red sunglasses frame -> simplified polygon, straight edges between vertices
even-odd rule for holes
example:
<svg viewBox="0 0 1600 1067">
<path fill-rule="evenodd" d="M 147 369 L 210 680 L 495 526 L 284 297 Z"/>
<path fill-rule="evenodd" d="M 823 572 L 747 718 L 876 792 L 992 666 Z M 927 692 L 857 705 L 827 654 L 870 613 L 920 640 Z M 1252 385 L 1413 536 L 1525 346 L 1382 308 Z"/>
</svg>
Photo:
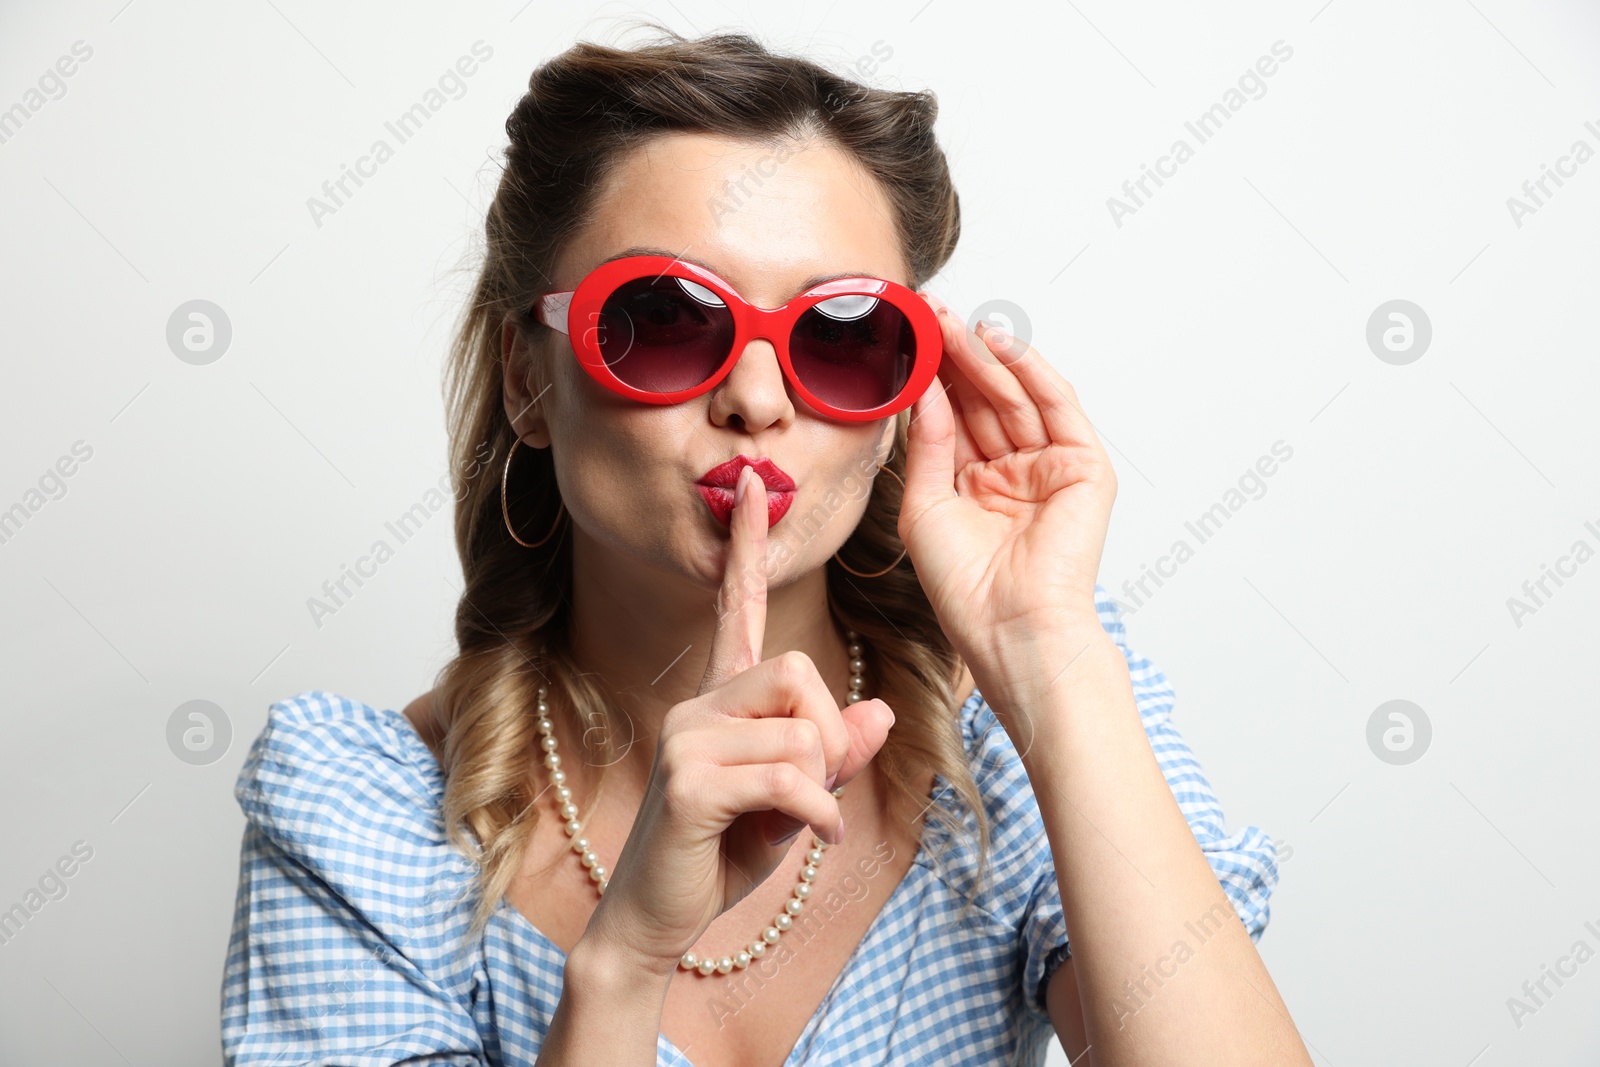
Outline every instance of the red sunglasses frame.
<svg viewBox="0 0 1600 1067">
<path fill-rule="evenodd" d="M 599 266 L 582 279 L 575 291 L 547 294 L 534 305 L 535 320 L 568 335 L 580 364 L 598 383 L 623 396 L 649 404 L 677 404 L 712 390 L 725 378 L 753 339 L 764 339 L 773 345 L 785 378 L 805 402 L 822 415 L 845 421 L 866 422 L 892 416 L 911 406 L 933 381 L 943 356 L 942 332 L 934 309 L 911 289 L 890 280 L 868 277 L 838 279 L 817 285 L 771 310 L 752 304 L 712 271 L 693 263 L 665 256 L 640 255 L 613 260 Z M 629 281 L 665 276 L 684 279 L 708 288 L 724 302 L 733 319 L 734 333 L 726 359 L 706 381 L 686 389 L 665 393 L 640 390 L 619 379 L 603 358 L 597 337 L 600 312 L 614 291 Z M 864 411 L 843 410 L 821 400 L 798 379 L 789 352 L 789 338 L 799 318 L 821 301 L 844 295 L 868 295 L 884 300 L 904 314 L 912 327 L 916 346 L 911 372 L 903 389 L 888 402 Z M 575 335 L 570 328 L 573 322 L 592 324 Z"/>
</svg>

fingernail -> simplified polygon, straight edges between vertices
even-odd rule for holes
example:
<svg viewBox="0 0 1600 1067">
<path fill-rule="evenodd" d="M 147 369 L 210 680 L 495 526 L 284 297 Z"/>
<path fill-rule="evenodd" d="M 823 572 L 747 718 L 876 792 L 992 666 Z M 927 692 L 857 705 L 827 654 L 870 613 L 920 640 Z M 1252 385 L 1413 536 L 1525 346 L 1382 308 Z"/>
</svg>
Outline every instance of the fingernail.
<svg viewBox="0 0 1600 1067">
<path fill-rule="evenodd" d="M 843 843 L 845 830 L 843 816 L 841 815 L 838 826 L 835 833 L 835 838 L 833 844 L 837 845 Z"/>
<path fill-rule="evenodd" d="M 995 366 L 1000 362 L 990 346 L 992 342 L 985 337 L 985 328 L 991 328 L 990 324 L 979 318 L 965 327 L 965 345 L 974 358 Z"/>
<path fill-rule="evenodd" d="M 825 783 L 825 788 L 831 791 L 833 788 L 837 779 L 838 775 L 835 774 L 828 777 Z"/>
<path fill-rule="evenodd" d="M 998 325 L 987 320 L 980 320 L 980 324 L 985 330 L 992 331 L 998 336 L 999 340 L 1008 344 L 1014 339 L 1010 333 Z"/>
<path fill-rule="evenodd" d="M 948 310 L 948 305 L 942 300 L 931 292 L 925 292 L 924 294 L 929 303 L 934 307 L 936 311 L 944 311 Z"/>
<path fill-rule="evenodd" d="M 742 468 L 736 483 L 735 496 L 735 502 L 736 506 L 742 505 L 744 501 L 746 493 L 746 479 L 752 469 L 747 466 Z"/>
</svg>

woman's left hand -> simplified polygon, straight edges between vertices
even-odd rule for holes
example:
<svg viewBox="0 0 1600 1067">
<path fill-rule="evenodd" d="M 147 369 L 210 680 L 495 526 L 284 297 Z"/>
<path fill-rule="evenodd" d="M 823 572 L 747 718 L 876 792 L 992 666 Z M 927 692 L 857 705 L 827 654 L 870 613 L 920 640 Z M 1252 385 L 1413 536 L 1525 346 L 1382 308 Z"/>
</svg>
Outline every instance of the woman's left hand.
<svg viewBox="0 0 1600 1067">
<path fill-rule="evenodd" d="M 1116 488 L 1115 471 L 1072 387 L 1033 347 L 991 326 L 981 339 L 937 299 L 929 297 L 942 325 L 945 353 L 938 376 L 912 408 L 899 532 L 942 627 L 971 667 L 994 666 L 1002 650 L 1045 646 L 1058 637 L 1064 644 L 1087 630 L 1099 633 L 1094 588 Z"/>
</svg>

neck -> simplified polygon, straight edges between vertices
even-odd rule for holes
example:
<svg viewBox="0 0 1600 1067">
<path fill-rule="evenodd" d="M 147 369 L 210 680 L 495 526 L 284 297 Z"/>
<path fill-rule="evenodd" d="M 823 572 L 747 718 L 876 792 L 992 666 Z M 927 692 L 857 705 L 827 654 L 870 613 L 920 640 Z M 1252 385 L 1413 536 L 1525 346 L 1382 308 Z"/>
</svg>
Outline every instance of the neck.
<svg viewBox="0 0 1600 1067">
<path fill-rule="evenodd" d="M 617 748 L 605 772 L 628 796 L 644 795 L 664 717 L 673 706 L 696 697 L 705 672 L 716 622 L 717 585 L 702 585 L 677 575 L 668 575 L 633 558 L 619 556 L 573 529 L 573 655 L 581 670 L 595 675 L 615 722 Z M 769 588 L 762 661 L 795 649 L 810 656 L 842 707 L 849 689 L 849 657 L 843 632 L 828 611 L 825 568 L 820 567 L 789 582 Z"/>
</svg>

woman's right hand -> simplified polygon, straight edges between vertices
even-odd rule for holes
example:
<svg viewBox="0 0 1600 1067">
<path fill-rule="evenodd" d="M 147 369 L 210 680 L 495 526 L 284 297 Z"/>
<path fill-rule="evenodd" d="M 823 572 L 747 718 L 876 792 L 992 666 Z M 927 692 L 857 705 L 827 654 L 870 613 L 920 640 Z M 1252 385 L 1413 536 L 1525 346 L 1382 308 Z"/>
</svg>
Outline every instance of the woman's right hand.
<svg viewBox="0 0 1600 1067">
<path fill-rule="evenodd" d="M 669 977 L 711 922 L 768 878 L 794 847 L 793 835 L 807 824 L 830 845 L 839 842 L 843 828 L 838 800 L 830 791 L 858 775 L 881 748 L 895 717 L 882 700 L 863 700 L 840 708 L 810 657 L 796 650 L 761 661 L 767 606 L 765 559 L 767 539 L 766 490 L 758 475 L 741 471 L 744 499 L 736 502 L 730 524 L 729 548 L 708 665 L 697 696 L 672 707 L 664 718 L 649 783 L 641 807 L 584 935 L 661 977 Z M 718 947 L 731 955 L 744 947 L 743 943 Z"/>
</svg>

